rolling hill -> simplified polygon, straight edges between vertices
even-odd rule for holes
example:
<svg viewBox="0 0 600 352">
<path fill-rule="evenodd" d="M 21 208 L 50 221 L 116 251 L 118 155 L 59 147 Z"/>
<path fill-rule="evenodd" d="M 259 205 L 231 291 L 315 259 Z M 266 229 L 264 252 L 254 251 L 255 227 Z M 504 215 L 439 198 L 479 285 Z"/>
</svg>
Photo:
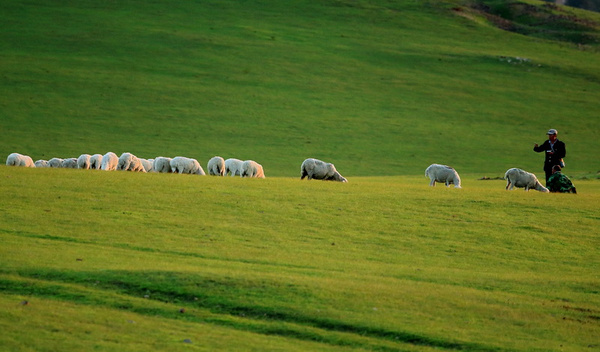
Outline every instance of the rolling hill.
<svg viewBox="0 0 600 352">
<path fill-rule="evenodd" d="M 304 157 L 315 157 L 334 162 L 349 175 L 421 174 L 432 161 L 449 164 L 464 172 L 499 175 L 510 166 L 539 170 L 542 157 L 530 151 L 534 143 L 542 142 L 549 127 L 559 129 L 559 137 L 567 143 L 570 173 L 596 173 L 599 154 L 591 147 L 598 133 L 599 65 L 597 43 L 580 44 L 500 30 L 472 1 L 434 1 L 382 2 L 342 0 L 321 2 L 293 1 L 284 3 L 244 1 L 202 1 L 166 6 L 160 2 L 126 1 L 100 4 L 90 1 L 35 2 L 13 1 L 2 5 L 2 108 L 0 152 L 6 155 L 15 151 L 31 155 L 34 159 L 75 156 L 84 153 L 131 152 L 142 157 L 186 155 L 205 162 L 214 155 L 258 160 L 270 176 L 295 176 Z M 599 14 L 566 8 L 562 11 L 597 25 Z M 498 7 L 494 19 L 504 12 Z"/>
</svg>

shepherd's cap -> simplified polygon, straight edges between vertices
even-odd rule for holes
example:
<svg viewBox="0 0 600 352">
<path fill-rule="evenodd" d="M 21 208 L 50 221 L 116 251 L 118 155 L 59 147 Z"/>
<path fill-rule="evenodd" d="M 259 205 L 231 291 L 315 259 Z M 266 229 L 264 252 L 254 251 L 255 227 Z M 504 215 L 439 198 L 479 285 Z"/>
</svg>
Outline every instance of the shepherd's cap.
<svg viewBox="0 0 600 352">
<path fill-rule="evenodd" d="M 555 129 L 550 129 L 547 133 L 547 135 L 553 135 L 557 134 L 557 130 Z"/>
</svg>

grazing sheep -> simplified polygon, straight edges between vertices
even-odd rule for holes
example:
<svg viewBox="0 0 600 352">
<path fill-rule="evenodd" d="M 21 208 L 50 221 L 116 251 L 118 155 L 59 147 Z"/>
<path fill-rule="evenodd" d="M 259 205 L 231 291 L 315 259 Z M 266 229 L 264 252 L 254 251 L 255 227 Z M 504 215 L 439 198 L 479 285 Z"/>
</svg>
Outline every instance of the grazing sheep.
<svg viewBox="0 0 600 352">
<path fill-rule="evenodd" d="M 118 171 L 129 170 L 130 166 L 135 158 L 137 159 L 134 155 L 128 152 L 124 152 L 126 153 L 122 153 L 118 160 L 118 162 L 116 170 Z"/>
<path fill-rule="evenodd" d="M 329 180 L 343 182 L 347 182 L 347 179 L 342 176 L 336 169 L 333 163 L 327 163 L 317 159 L 311 158 L 307 158 L 301 165 L 301 180 L 307 177 L 310 181 L 312 179 L 323 180 Z"/>
<path fill-rule="evenodd" d="M 430 186 L 435 186 L 435 183 L 438 182 L 444 183 L 448 188 L 450 184 L 454 184 L 454 188 L 461 188 L 461 180 L 456 170 L 451 167 L 444 165 L 436 164 L 432 164 L 427 168 L 425 172 L 425 176 L 430 178 Z"/>
<path fill-rule="evenodd" d="M 145 168 L 139 158 L 132 154 L 127 152 L 125 152 L 119 157 L 116 170 L 125 171 L 146 172 Z"/>
<path fill-rule="evenodd" d="M 186 174 L 192 174 L 205 175 L 204 171 L 196 159 L 178 156 L 172 159 L 170 163 L 171 168 L 173 173 Z"/>
<path fill-rule="evenodd" d="M 218 156 L 214 156 L 216 157 L 211 158 L 208 163 L 207 168 L 209 175 L 213 175 L 224 176 L 225 174 L 225 161 L 222 157 Z"/>
<path fill-rule="evenodd" d="M 62 164 L 61 167 L 64 168 L 72 168 L 74 169 L 78 167 L 77 162 L 77 158 L 66 158 L 68 159 L 64 159 Z"/>
<path fill-rule="evenodd" d="M 151 172 L 153 167 L 153 163 L 154 159 L 147 159 L 139 158 L 140 161 L 143 166 L 145 172 Z"/>
<path fill-rule="evenodd" d="M 172 159 L 171 158 L 159 156 L 154 159 L 153 166 L 153 170 L 154 172 L 163 173 L 168 173 L 172 172 L 171 168 L 170 163 Z"/>
<path fill-rule="evenodd" d="M 61 168 L 64 160 L 61 158 L 53 158 L 48 161 L 48 166 L 52 168 Z"/>
<path fill-rule="evenodd" d="M 33 167 L 35 167 L 35 165 L 31 157 L 17 153 L 13 153 L 8 156 L 6 161 L 6 165 L 11 166 Z"/>
<path fill-rule="evenodd" d="M 126 171 L 140 172 L 145 173 L 147 172 L 144 165 L 140 159 L 138 158 L 136 162 L 136 159 L 131 163 L 129 169 Z"/>
<path fill-rule="evenodd" d="M 240 176 L 241 174 L 241 169 L 243 162 L 243 161 L 238 159 L 232 158 L 228 158 L 230 159 L 225 160 L 225 175 L 230 174 L 230 176 Z"/>
<path fill-rule="evenodd" d="M 119 159 L 116 154 L 112 152 L 108 152 L 102 157 L 101 166 L 101 170 L 108 171 L 112 171 L 116 170 L 118 163 Z"/>
<path fill-rule="evenodd" d="M 103 156 L 100 154 L 95 154 L 90 157 L 89 168 L 92 169 L 101 169 L 101 165 Z"/>
<path fill-rule="evenodd" d="M 89 169 L 90 167 L 90 162 L 91 156 L 88 154 L 83 154 L 79 156 L 77 160 L 77 167 L 80 169 Z"/>
<path fill-rule="evenodd" d="M 525 191 L 529 191 L 529 189 L 533 189 L 537 190 L 541 192 L 548 193 L 549 191 L 546 187 L 542 186 L 534 174 L 523 170 L 518 168 L 512 168 L 507 170 L 505 174 L 505 178 L 507 181 L 506 190 L 511 190 L 515 187 L 521 188 L 525 188 Z"/>
<path fill-rule="evenodd" d="M 41 159 L 36 161 L 35 162 L 34 164 L 36 168 L 45 168 L 49 167 L 48 162 L 49 161 Z"/>
<path fill-rule="evenodd" d="M 241 177 L 242 177 L 265 178 L 264 171 L 262 165 L 261 165 L 256 162 L 252 160 L 247 160 L 242 163 L 241 172 Z"/>
<path fill-rule="evenodd" d="M 22 159 L 22 155 L 18 153 L 12 153 L 7 157 L 6 161 L 6 165 L 9 166 L 21 166 L 18 164 L 20 164 Z"/>
</svg>

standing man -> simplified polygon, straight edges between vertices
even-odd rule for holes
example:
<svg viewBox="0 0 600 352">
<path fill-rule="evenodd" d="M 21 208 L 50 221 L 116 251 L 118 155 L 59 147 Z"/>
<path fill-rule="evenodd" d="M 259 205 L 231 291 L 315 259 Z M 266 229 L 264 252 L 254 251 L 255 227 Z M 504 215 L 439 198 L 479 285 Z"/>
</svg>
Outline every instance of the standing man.
<svg viewBox="0 0 600 352">
<path fill-rule="evenodd" d="M 557 139 L 557 129 L 550 129 L 547 133 L 549 139 L 547 140 L 540 146 L 536 143 L 533 149 L 536 152 L 545 152 L 545 157 L 544 168 L 546 179 L 546 186 L 549 179 L 552 174 L 552 170 L 553 166 L 558 165 L 564 167 L 563 159 L 566 155 L 566 148 L 565 143 Z"/>
</svg>

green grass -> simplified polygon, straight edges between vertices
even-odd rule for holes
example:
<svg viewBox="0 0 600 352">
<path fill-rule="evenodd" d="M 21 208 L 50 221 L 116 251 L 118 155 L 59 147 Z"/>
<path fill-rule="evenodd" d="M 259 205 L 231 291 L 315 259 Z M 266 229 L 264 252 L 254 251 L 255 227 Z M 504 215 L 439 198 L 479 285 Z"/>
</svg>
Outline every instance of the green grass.
<svg viewBox="0 0 600 352">
<path fill-rule="evenodd" d="M 501 175 L 507 168 L 541 169 L 541 156 L 531 152 L 533 144 L 543 142 L 547 128 L 557 128 L 568 146 L 568 167 L 574 174 L 597 172 L 589 162 L 600 157 L 592 145 L 598 133 L 599 62 L 596 50 L 582 50 L 573 44 L 543 40 L 503 31 L 452 9 L 458 1 L 355 2 L 346 0 L 322 2 L 297 1 L 271 2 L 206 1 L 169 5 L 159 2 L 124 1 L 101 4 L 92 1 L 36 2 L 13 1 L 2 4 L 0 109 L 0 127 L 5 132 L 0 146 L 3 155 L 16 151 L 39 158 L 78 156 L 83 153 L 130 152 L 145 158 L 182 155 L 198 158 L 203 164 L 214 155 L 261 161 L 268 176 L 295 176 L 300 163 L 309 156 L 334 161 L 343 174 L 353 176 L 419 174 L 432 162 L 448 163 L 463 172 Z M 505 58 L 529 58 L 526 64 L 509 63 Z M 599 22 L 599 14 L 590 14 L 591 18 Z"/>
<path fill-rule="evenodd" d="M 18 1 L 0 3 L 0 157 L 17 151 L 37 159 L 78 156 L 83 153 L 130 152 L 145 158 L 182 155 L 197 158 L 203 166 L 214 155 L 256 160 L 265 167 L 265 180 L 52 169 L 0 168 L 0 347 L 10 351 L 155 350 L 407 351 L 462 350 L 499 351 L 582 351 L 598 349 L 600 309 L 598 268 L 600 184 L 597 180 L 598 92 L 600 88 L 598 45 L 592 41 L 582 45 L 564 40 L 570 30 L 556 25 L 552 29 L 563 35 L 543 37 L 503 31 L 471 7 L 473 1 L 206 1 L 171 3 L 156 1 Z M 578 195 L 504 190 L 505 180 L 477 180 L 501 176 L 512 166 L 541 174 L 543 156 L 532 152 L 533 143 L 542 143 L 548 128 L 557 128 L 568 147 L 566 174 L 575 178 Z M 299 165 L 308 156 L 332 161 L 349 183 L 299 181 Z M 460 172 L 464 189 L 430 188 L 423 170 L 433 162 L 452 165 Z M 599 14 L 569 10 L 588 23 L 600 22 Z"/>
<path fill-rule="evenodd" d="M 99 349 L 176 350 L 190 338 L 193 348 L 224 349 L 275 350 L 433 350 L 581 350 L 597 344 L 599 306 L 596 249 L 599 245 L 597 208 L 600 192 L 598 181 L 577 181 L 579 195 L 505 191 L 503 180 L 480 181 L 473 175 L 464 175 L 464 189 L 429 187 L 425 177 L 359 177 L 346 184 L 284 178 L 250 179 L 74 170 L 0 168 L 3 192 L 11 195 L 2 204 L 0 291 L 6 310 L 3 314 L 4 340 L 16 349 L 51 350 L 48 340 L 67 339 L 67 350 L 93 346 Z M 43 332 L 34 339 L 19 335 L 23 328 Z M 146 340 L 145 326 L 157 325 Z M 227 336 L 227 341 L 213 341 L 213 336 Z"/>
</svg>

